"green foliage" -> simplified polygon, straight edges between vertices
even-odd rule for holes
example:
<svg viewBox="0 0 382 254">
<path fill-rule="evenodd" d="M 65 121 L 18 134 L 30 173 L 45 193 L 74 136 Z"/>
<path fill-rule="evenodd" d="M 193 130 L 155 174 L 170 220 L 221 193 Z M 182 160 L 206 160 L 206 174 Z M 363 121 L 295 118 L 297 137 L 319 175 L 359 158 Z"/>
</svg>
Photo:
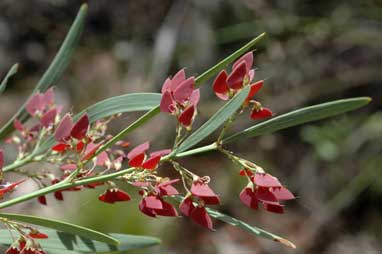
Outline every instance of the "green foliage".
<svg viewBox="0 0 382 254">
<path fill-rule="evenodd" d="M 18 64 L 14 64 L 9 71 L 8 71 L 6 75 L 0 84 L 0 94 L 4 92 L 7 86 L 7 84 L 10 78 L 15 74 L 16 74 L 16 73 L 18 69 Z"/>
<path fill-rule="evenodd" d="M 150 247 L 159 244 L 160 240 L 153 237 L 133 235 L 123 234 L 118 234 L 114 233 L 110 235 L 120 243 L 119 245 L 112 245 L 77 235 L 46 229 L 41 229 L 41 231 L 50 237 L 39 241 L 43 249 L 49 253 L 59 254 L 90 253 L 108 253 L 119 254 L 126 253 L 125 251 Z M 0 231 L 0 244 L 9 246 L 8 245 L 12 244 L 12 238 L 9 237 L 9 231 L 4 229 Z"/>
<path fill-rule="evenodd" d="M 33 216 L 16 214 L 6 213 L 0 213 L 0 217 L 6 218 L 12 220 L 41 226 L 49 228 L 58 230 L 69 233 L 94 240 L 111 244 L 116 245 L 120 244 L 118 240 L 110 236 L 103 233 L 99 232 L 83 227 L 65 222 Z"/>
</svg>

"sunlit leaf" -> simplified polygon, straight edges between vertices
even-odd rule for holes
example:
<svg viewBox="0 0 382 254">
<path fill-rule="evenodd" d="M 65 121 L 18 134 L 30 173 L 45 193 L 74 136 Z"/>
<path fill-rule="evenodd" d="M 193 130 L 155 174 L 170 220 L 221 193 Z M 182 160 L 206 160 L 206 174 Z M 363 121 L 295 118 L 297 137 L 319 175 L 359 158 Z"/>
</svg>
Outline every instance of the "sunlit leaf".
<svg viewBox="0 0 382 254">
<path fill-rule="evenodd" d="M 248 86 L 245 88 L 236 95 L 228 102 L 214 114 L 211 118 L 198 129 L 187 138 L 180 146 L 177 150 L 179 153 L 188 149 L 197 144 L 207 137 L 223 124 L 226 121 L 239 109 L 248 95 L 249 88 Z"/>
<path fill-rule="evenodd" d="M 50 87 L 57 83 L 58 79 L 59 80 L 69 64 L 74 51 L 84 27 L 87 10 L 87 6 L 85 3 L 80 9 L 75 20 L 72 25 L 64 41 L 55 57 L 50 65 L 42 77 L 37 84 L 33 91 L 31 96 L 37 92 L 44 92 Z M 25 110 L 25 103 L 13 116 L 0 130 L 0 140 L 6 136 L 14 130 L 13 123 L 16 118 L 23 122 L 29 118 L 29 114 Z"/>
<path fill-rule="evenodd" d="M 114 245 L 120 244 L 118 240 L 106 234 L 90 229 L 80 226 L 61 221 L 43 218 L 35 216 L 24 215 L 7 213 L 0 213 L 0 217 L 6 218 L 8 219 L 17 221 L 45 227 L 58 230 L 76 235 L 98 241 L 103 242 Z"/>
<path fill-rule="evenodd" d="M 269 120 L 262 122 L 244 130 L 233 135 L 223 140 L 223 143 L 231 142 L 239 138 L 246 137 L 253 137 L 274 132 L 283 129 L 326 118 L 341 114 L 350 111 L 357 109 L 366 105 L 372 100 L 368 97 L 359 97 L 357 98 L 344 99 L 330 102 L 307 107 L 303 108 L 272 118 Z"/>
<path fill-rule="evenodd" d="M 157 238 L 145 236 L 122 234 L 117 234 L 111 233 L 110 235 L 121 243 L 118 245 L 112 245 L 71 234 L 58 231 L 41 228 L 41 231 L 49 236 L 47 239 L 38 240 L 43 249 L 49 253 L 59 254 L 90 253 L 106 253 L 121 254 L 128 250 L 145 248 L 160 244 L 160 240 Z M 8 230 L 0 230 L 0 244 L 9 246 L 12 243 L 12 239 Z"/>
<path fill-rule="evenodd" d="M 14 64 L 11 68 L 7 73 L 6 76 L 5 76 L 0 84 L 0 94 L 3 93 L 6 88 L 8 81 L 15 73 L 16 75 L 16 73 L 18 69 L 18 64 Z"/>
</svg>

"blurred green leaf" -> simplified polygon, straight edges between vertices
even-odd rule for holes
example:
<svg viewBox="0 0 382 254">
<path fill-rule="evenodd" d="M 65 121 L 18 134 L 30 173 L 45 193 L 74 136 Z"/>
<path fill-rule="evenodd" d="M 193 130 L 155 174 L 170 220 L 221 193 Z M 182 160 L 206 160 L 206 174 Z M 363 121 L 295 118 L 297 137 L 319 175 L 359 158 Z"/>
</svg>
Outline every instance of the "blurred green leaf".
<svg viewBox="0 0 382 254">
<path fill-rule="evenodd" d="M 40 240 L 39 241 L 43 249 L 49 253 L 60 254 L 89 253 L 109 253 L 118 254 L 127 253 L 124 251 L 135 249 L 140 249 L 160 244 L 160 240 L 157 238 L 145 236 L 122 234 L 117 234 L 113 233 L 109 235 L 116 239 L 121 243 L 118 245 L 111 245 L 102 242 L 91 240 L 91 239 L 63 232 L 53 230 L 41 229 L 41 231 L 49 236 L 49 238 Z M 13 241 L 8 230 L 1 229 L 0 232 L 0 244 L 5 245 L 10 245 Z"/>
<path fill-rule="evenodd" d="M 236 95 L 227 103 L 221 108 L 205 123 L 198 129 L 193 133 L 181 144 L 177 150 L 177 152 L 181 152 L 186 150 L 197 144 L 207 137 L 218 128 L 234 114 L 241 106 L 248 95 L 249 91 L 249 85 L 241 91 Z"/>
<path fill-rule="evenodd" d="M 116 245 L 120 244 L 118 240 L 106 234 L 99 232 L 80 226 L 61 221 L 43 218 L 35 216 L 15 214 L 9 213 L 0 213 L 0 217 L 21 222 L 28 223 L 45 227 L 58 230 L 76 235 L 98 241 L 103 242 L 110 244 Z"/>
<path fill-rule="evenodd" d="M 59 80 L 69 64 L 71 58 L 78 43 L 79 39 L 84 27 L 87 10 L 88 9 L 86 4 L 83 4 L 80 9 L 75 20 L 72 25 L 63 43 L 53 61 L 37 84 L 32 93 L 31 96 L 37 92 L 42 92 L 46 91 L 49 87 L 53 86 Z M 15 119 L 25 122 L 29 118 L 29 114 L 26 112 L 25 108 L 26 102 L 20 108 L 13 116 L 0 130 L 0 140 L 6 136 L 14 130 L 13 123 Z"/>
<path fill-rule="evenodd" d="M 6 75 L 0 84 L 0 94 L 3 93 L 6 88 L 8 81 L 12 75 L 13 76 L 17 72 L 18 68 L 18 64 L 14 64 L 11 68 L 7 73 Z"/>
<path fill-rule="evenodd" d="M 274 132 L 280 130 L 294 126 L 326 118 L 340 114 L 357 109 L 366 105 L 372 100 L 368 97 L 359 97 L 357 98 L 344 99 L 330 102 L 307 107 L 303 108 L 278 116 L 266 121 L 262 122 L 244 130 L 233 135 L 223 140 L 223 143 L 231 142 L 239 138 L 244 137 L 253 137 Z"/>
</svg>

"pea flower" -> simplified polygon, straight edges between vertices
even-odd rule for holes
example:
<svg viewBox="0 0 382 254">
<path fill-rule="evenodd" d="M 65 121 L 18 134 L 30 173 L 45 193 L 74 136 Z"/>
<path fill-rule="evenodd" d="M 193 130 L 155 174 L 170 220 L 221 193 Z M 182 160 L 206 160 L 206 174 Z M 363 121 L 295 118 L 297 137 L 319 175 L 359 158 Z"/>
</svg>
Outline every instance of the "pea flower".
<svg viewBox="0 0 382 254">
<path fill-rule="evenodd" d="M 191 127 L 193 120 L 197 113 L 196 108 L 200 98 L 200 90 L 195 88 L 195 80 L 193 76 L 187 79 L 185 73 L 184 68 L 183 70 L 178 71 L 173 78 L 167 78 L 162 87 L 162 98 L 160 104 L 160 108 L 162 112 L 169 113 L 176 116 L 180 124 L 185 127 L 189 129 Z"/>
<path fill-rule="evenodd" d="M 146 153 L 150 147 L 149 141 L 139 145 L 133 149 L 126 155 L 129 160 L 128 164 L 132 167 L 141 168 L 149 170 L 153 170 L 156 169 L 161 159 L 161 157 L 166 155 L 170 153 L 171 151 L 170 149 L 166 149 L 150 153 L 150 156 L 147 156 Z"/>
<path fill-rule="evenodd" d="M 110 188 L 112 189 L 107 189 L 104 193 L 99 196 L 99 199 L 100 201 L 112 204 L 116 202 L 120 202 L 127 201 L 131 200 L 131 197 L 125 192 L 117 188 Z"/>
</svg>

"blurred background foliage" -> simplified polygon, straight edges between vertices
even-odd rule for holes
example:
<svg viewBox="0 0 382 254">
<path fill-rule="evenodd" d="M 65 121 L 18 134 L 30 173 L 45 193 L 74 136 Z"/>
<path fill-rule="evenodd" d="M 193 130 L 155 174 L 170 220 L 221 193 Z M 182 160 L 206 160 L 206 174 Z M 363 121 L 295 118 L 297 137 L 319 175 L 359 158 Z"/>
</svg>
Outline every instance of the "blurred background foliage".
<svg viewBox="0 0 382 254">
<path fill-rule="evenodd" d="M 231 0 L 192 0 L 188 1 L 150 0 L 94 0 L 89 2 L 89 16 L 80 46 L 70 67 L 56 89 L 59 101 L 75 113 L 101 99 L 129 92 L 158 92 L 164 79 L 184 66 L 189 74 L 197 75 L 261 32 L 267 32 L 267 37 L 258 46 L 255 52 L 256 77 L 266 79 L 266 85 L 257 98 L 278 114 L 300 107 L 339 98 L 358 96 L 371 96 L 374 100 L 368 107 L 346 115 L 256 138 L 244 140 L 229 146 L 233 151 L 257 163 L 276 176 L 298 196 L 298 200 L 287 204 L 286 214 L 280 216 L 261 211 L 251 211 L 239 203 L 238 194 L 245 183 L 238 175 L 238 169 L 222 156 L 214 153 L 196 156 L 182 160 L 186 166 L 202 175 L 210 175 L 215 189 L 222 196 L 223 204 L 221 210 L 288 238 L 297 244 L 298 250 L 288 250 L 273 242 L 256 238 L 229 226 L 216 223 L 217 232 L 208 232 L 185 219 L 150 219 L 139 213 L 137 207 L 138 194 L 133 202 L 106 206 L 96 200 L 101 190 L 90 190 L 79 193 L 65 193 L 66 203 L 60 203 L 49 197 L 49 207 L 43 208 L 35 201 L 19 205 L 9 210 L 70 220 L 99 230 L 153 235 L 163 238 L 162 246 L 141 253 L 220 253 L 224 254 L 271 253 L 381 253 L 382 247 L 382 115 L 381 111 L 382 79 L 381 65 L 382 61 L 382 3 L 378 0 L 301 1 Z M 0 5 L 0 72 L 3 76 L 15 61 L 21 64 L 20 70 L 1 99 L 0 123 L 4 123 L 26 98 L 61 43 L 82 1 L 72 0 L 37 0 L 21 1 L 1 0 Z M 174 137 L 170 127 L 174 124 L 168 116 L 159 116 L 154 121 L 127 138 L 134 145 L 147 139 L 152 140 L 155 149 L 169 147 Z M 213 96 L 210 81 L 203 86 L 197 127 L 223 104 Z M 137 115 L 129 114 L 114 122 L 110 130 L 114 134 L 134 119 Z M 252 124 L 244 116 L 233 128 L 239 130 Z M 36 187 L 32 183 L 13 194 L 19 195 Z M 162 172 L 174 176 L 170 168 L 163 167 Z M 49 168 L 49 165 L 30 165 L 29 167 Z"/>
</svg>

